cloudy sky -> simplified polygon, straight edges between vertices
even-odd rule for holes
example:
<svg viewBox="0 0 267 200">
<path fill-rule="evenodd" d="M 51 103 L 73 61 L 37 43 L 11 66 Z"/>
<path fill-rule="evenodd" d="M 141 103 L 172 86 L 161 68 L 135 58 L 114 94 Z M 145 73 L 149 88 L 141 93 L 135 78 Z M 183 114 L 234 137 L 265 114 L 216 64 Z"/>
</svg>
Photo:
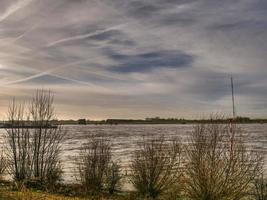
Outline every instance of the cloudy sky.
<svg viewBox="0 0 267 200">
<path fill-rule="evenodd" d="M 142 118 L 154 116 L 169 117 L 198 117 L 214 112 L 221 112 L 231 115 L 231 99 L 230 76 L 234 77 L 236 93 L 237 114 L 253 117 L 267 117 L 267 0 L 100 0 L 0 0 L 0 117 L 4 118 L 8 101 L 14 96 L 18 99 L 27 100 L 37 88 L 51 89 L 54 93 L 57 113 L 59 118 L 77 118 L 84 117 L 92 119 L 117 118 Z"/>
</svg>

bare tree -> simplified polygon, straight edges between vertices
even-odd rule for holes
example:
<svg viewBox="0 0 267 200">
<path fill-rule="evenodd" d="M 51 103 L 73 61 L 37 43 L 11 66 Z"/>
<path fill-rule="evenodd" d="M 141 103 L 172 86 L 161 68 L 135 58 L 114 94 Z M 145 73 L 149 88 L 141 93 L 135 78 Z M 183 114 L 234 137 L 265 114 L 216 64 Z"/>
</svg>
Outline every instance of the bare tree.
<svg viewBox="0 0 267 200">
<path fill-rule="evenodd" d="M 22 181 L 37 180 L 41 185 L 45 185 L 49 181 L 51 185 L 51 176 L 56 177 L 55 174 L 59 175 L 61 171 L 61 168 L 59 156 L 61 149 L 61 144 L 64 134 L 62 127 L 52 127 L 51 122 L 55 117 L 53 103 L 53 96 L 50 91 L 41 90 L 37 90 L 36 94 L 28 106 L 28 112 L 25 108 L 24 104 L 17 103 L 14 99 L 10 104 L 8 111 L 9 128 L 7 128 L 8 152 L 8 156 L 11 166 L 11 173 L 13 174 L 16 181 Z M 54 180 L 55 182 L 59 180 Z"/>
<path fill-rule="evenodd" d="M 31 161 L 31 152 L 30 137 L 30 133 L 28 128 L 22 128 L 25 124 L 26 121 L 25 116 L 25 107 L 23 103 L 17 103 L 15 99 L 13 99 L 10 104 L 8 110 L 8 121 L 10 128 L 6 128 L 8 145 L 7 150 L 7 156 L 9 163 L 10 171 L 16 181 L 22 181 L 28 179 L 31 175 L 30 165 Z"/>
<path fill-rule="evenodd" d="M 83 145 L 83 147 L 81 150 L 81 155 L 78 159 L 78 164 L 79 180 L 84 187 L 87 192 L 92 192 L 99 191 L 103 189 L 105 177 L 105 173 L 107 172 L 109 165 L 111 161 L 111 146 L 109 141 L 104 137 L 103 136 L 91 135 L 88 139 L 87 143 Z"/>
<path fill-rule="evenodd" d="M 144 139 L 141 143 L 138 150 L 134 152 L 131 164 L 131 169 L 132 173 L 130 179 L 133 184 L 135 188 L 140 194 L 144 196 L 148 196 L 154 199 L 158 198 L 160 194 L 166 191 L 176 183 L 178 182 L 181 175 L 181 171 L 180 167 L 181 161 L 181 148 L 179 140 L 176 139 L 171 142 L 166 141 L 163 136 L 158 138 Z"/>
<path fill-rule="evenodd" d="M 32 160 L 32 164 L 33 176 L 38 179 L 42 183 L 48 181 L 49 175 L 53 175 L 61 173 L 61 168 L 59 156 L 61 149 L 61 143 L 63 139 L 64 135 L 62 127 L 56 127 L 58 128 L 51 127 L 51 121 L 55 119 L 55 115 L 53 103 L 54 98 L 50 91 L 41 90 L 37 90 L 37 91 L 31 102 L 29 107 L 30 119 L 36 128 L 33 129 L 32 148 L 33 153 Z"/>
<path fill-rule="evenodd" d="M 190 199 L 197 200 L 240 200 L 247 196 L 250 188 L 255 176 L 259 170 L 261 159 L 255 152 L 248 150 L 244 144 L 241 130 L 234 124 L 224 124 L 212 123 L 210 124 L 203 124 L 197 125 L 194 129 L 190 145 L 189 143 L 187 155 L 188 163 L 186 168 L 187 182 L 187 194 Z"/>
</svg>

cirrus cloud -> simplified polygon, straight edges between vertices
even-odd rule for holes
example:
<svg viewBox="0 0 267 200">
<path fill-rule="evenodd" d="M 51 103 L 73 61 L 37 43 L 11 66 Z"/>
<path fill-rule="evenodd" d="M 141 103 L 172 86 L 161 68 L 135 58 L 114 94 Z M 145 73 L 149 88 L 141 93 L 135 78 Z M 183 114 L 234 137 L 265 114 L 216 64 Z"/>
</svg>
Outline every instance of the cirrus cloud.
<svg viewBox="0 0 267 200">
<path fill-rule="evenodd" d="M 256 117 L 266 117 L 266 105 L 267 95 L 265 91 L 267 71 L 266 65 L 267 37 L 267 2 L 260 0 L 239 0 L 235 1 L 205 0 L 96 0 L 42 0 L 17 0 L 7 1 L 0 1 L 0 65 L 1 105 L 1 112 L 3 117 L 9 97 L 16 96 L 21 99 L 27 99 L 36 88 L 45 87 L 52 89 L 56 95 L 58 110 L 60 118 L 79 117 L 99 118 L 124 117 L 141 118 L 158 115 L 164 117 L 195 117 L 207 112 L 220 111 L 231 113 L 231 93 L 229 83 L 229 77 L 233 74 L 235 82 L 238 114 Z"/>
</svg>

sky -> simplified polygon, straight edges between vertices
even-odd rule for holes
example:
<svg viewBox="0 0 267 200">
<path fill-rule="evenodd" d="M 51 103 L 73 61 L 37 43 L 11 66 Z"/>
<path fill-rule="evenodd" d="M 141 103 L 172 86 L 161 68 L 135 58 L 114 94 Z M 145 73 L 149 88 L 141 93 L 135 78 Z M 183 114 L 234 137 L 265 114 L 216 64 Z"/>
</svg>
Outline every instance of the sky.
<svg viewBox="0 0 267 200">
<path fill-rule="evenodd" d="M 236 109 L 238 115 L 263 118 L 267 115 L 267 0 L 99 0 L 0 0 L 0 118 L 4 119 L 9 101 L 14 97 L 22 101 L 28 101 L 37 89 L 51 89 L 55 97 L 56 112 L 59 119 L 75 119 L 82 118 L 95 119 L 118 118 L 175 117 L 196 118 L 214 113 L 232 114 L 230 76 L 234 77 Z"/>
</svg>

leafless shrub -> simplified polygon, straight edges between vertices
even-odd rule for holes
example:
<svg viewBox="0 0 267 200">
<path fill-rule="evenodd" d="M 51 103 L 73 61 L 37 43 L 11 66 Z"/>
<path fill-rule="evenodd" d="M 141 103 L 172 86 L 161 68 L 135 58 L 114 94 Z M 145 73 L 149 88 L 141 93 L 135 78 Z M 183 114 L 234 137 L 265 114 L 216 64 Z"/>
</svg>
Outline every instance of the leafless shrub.
<svg viewBox="0 0 267 200">
<path fill-rule="evenodd" d="M 62 127 L 51 127 L 51 120 L 53 120 L 55 116 L 53 104 L 53 96 L 50 91 L 38 90 L 26 110 L 24 104 L 20 104 L 13 100 L 9 106 L 8 115 L 10 126 L 7 130 L 8 150 L 8 155 L 11 166 L 11 173 L 13 176 L 15 181 L 21 181 L 26 182 L 34 180 L 43 187 L 47 184 L 52 185 L 50 177 L 53 173 L 53 178 L 59 178 L 60 170 L 59 160 L 59 155 L 61 151 L 61 144 L 64 134 Z M 55 184 L 58 180 L 54 180 Z"/>
<path fill-rule="evenodd" d="M 57 173 L 59 175 L 60 168 L 59 161 L 59 155 L 61 148 L 60 143 L 62 142 L 64 134 L 61 127 L 57 128 L 51 128 L 51 122 L 55 117 L 53 102 L 53 96 L 50 91 L 38 90 L 33 98 L 29 107 L 30 117 L 32 121 L 34 126 L 39 127 L 33 130 L 33 135 L 32 146 L 33 154 L 32 161 L 33 169 L 33 173 L 34 177 L 39 179 L 42 184 L 48 181 L 49 175 Z"/>
<path fill-rule="evenodd" d="M 106 187 L 110 194 L 113 194 L 114 192 L 119 190 L 121 186 L 122 175 L 121 174 L 121 169 L 117 162 L 111 162 L 109 165 L 107 170 L 105 174 L 105 183 Z"/>
<path fill-rule="evenodd" d="M 7 116 L 8 116 L 8 121 L 11 127 L 11 128 L 6 129 L 7 135 L 7 157 L 10 165 L 9 168 L 11 174 L 12 174 L 15 181 L 22 181 L 28 179 L 31 175 L 31 154 L 30 135 L 30 131 L 26 128 L 21 128 L 26 124 L 25 109 L 25 105 L 21 103 L 17 103 L 14 98 L 9 105 Z"/>
<path fill-rule="evenodd" d="M 163 200 L 184 200 L 186 199 L 184 193 L 185 185 L 185 183 L 182 176 L 181 178 L 177 184 L 173 184 L 173 186 L 169 187 L 164 194 L 161 195 L 160 199 Z"/>
<path fill-rule="evenodd" d="M 264 172 L 262 172 L 255 180 L 254 187 L 255 185 L 255 191 L 254 195 L 256 199 L 257 200 L 266 200 L 267 198 L 267 180 L 264 176 Z"/>
<path fill-rule="evenodd" d="M 237 128 L 235 124 L 222 124 L 214 123 L 212 124 L 202 124 L 196 126 L 193 132 L 191 143 L 188 147 L 188 164 L 186 168 L 187 182 L 187 194 L 190 199 L 197 200 L 240 200 L 247 196 L 255 175 L 258 172 L 261 160 L 260 156 L 253 152 L 248 150 L 244 144 L 241 130 Z"/>
<path fill-rule="evenodd" d="M 56 190 L 57 186 L 62 180 L 62 176 L 63 172 L 61 164 L 58 161 L 57 164 L 54 165 L 48 168 L 46 175 L 45 184 L 45 189 L 50 190 L 48 191 L 52 191 Z"/>
<path fill-rule="evenodd" d="M 5 173 L 8 166 L 7 160 L 3 153 L 3 151 L 0 155 L 0 181 L 3 180 L 3 177 Z"/>
<path fill-rule="evenodd" d="M 104 185 L 105 175 L 108 169 L 109 165 L 111 161 L 111 147 L 110 143 L 107 139 L 102 136 L 99 136 L 93 135 L 89 137 L 87 142 L 83 147 L 81 151 L 81 155 L 78 159 L 78 164 L 79 180 L 87 192 L 98 192 L 102 190 Z"/>
<path fill-rule="evenodd" d="M 161 194 L 166 191 L 170 188 L 175 184 L 179 184 L 179 179 L 181 175 L 180 167 L 181 161 L 181 146 L 179 140 L 176 139 L 171 142 L 166 141 L 163 136 L 158 138 L 148 139 L 144 139 L 142 143 L 140 144 L 139 149 L 134 152 L 131 164 L 131 169 L 132 173 L 130 179 L 137 192 L 143 196 L 147 196 L 156 199 Z"/>
</svg>

